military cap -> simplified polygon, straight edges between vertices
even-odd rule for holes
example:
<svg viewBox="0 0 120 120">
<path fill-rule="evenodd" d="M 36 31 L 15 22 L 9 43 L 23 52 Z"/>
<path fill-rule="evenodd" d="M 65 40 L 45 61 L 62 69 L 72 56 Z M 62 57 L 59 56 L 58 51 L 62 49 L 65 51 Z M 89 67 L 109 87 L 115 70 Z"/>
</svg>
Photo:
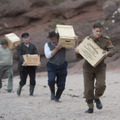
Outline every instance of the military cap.
<svg viewBox="0 0 120 120">
<path fill-rule="evenodd" d="M 6 39 L 2 39 L 1 41 L 1 45 L 9 44 L 8 43 Z"/>
<path fill-rule="evenodd" d="M 27 37 L 29 37 L 29 33 L 23 33 L 21 36 L 22 38 Z"/>
</svg>

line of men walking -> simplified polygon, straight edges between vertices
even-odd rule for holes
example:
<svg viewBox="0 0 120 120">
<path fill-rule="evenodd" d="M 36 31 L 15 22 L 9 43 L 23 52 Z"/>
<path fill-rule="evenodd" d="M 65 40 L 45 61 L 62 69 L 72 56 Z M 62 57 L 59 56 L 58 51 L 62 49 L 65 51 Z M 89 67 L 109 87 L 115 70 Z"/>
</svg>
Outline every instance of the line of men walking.
<svg viewBox="0 0 120 120">
<path fill-rule="evenodd" d="M 45 44 L 44 48 L 44 52 L 46 57 L 48 60 L 47 64 L 48 80 L 48 87 L 49 85 L 51 96 L 50 94 L 50 99 L 55 101 L 60 103 L 59 98 L 60 100 L 62 94 L 65 89 L 65 86 L 67 74 L 67 68 L 68 64 L 66 60 L 66 49 L 62 45 L 58 43 L 59 39 L 59 34 L 54 31 L 53 31 L 48 34 L 49 41 Z M 93 113 L 94 111 L 94 106 L 93 101 L 95 101 L 97 109 L 102 109 L 103 107 L 102 102 L 101 104 L 100 98 L 103 94 L 105 90 L 106 86 L 105 80 L 106 78 L 106 65 L 103 60 L 96 68 L 92 67 L 86 60 L 83 66 L 84 86 L 84 93 L 86 101 L 88 106 L 88 110 L 84 112 L 87 113 Z M 30 37 L 29 33 L 24 33 L 21 35 L 22 41 L 17 47 L 18 61 L 18 67 L 20 78 L 19 86 L 17 90 L 17 95 L 20 96 L 21 94 L 22 88 L 26 83 L 27 76 L 29 75 L 30 79 L 30 96 L 33 96 L 34 90 L 36 83 L 36 66 L 27 66 L 22 56 L 22 55 L 29 54 L 39 54 L 36 47 L 33 43 L 30 42 Z M 0 51 L 0 88 L 2 88 L 2 79 L 5 72 L 7 73 L 8 77 L 8 92 L 11 92 L 13 88 L 13 73 L 12 69 L 13 59 L 13 50 L 9 49 L 7 41 L 4 39 L 1 40 Z M 89 37 L 93 39 L 96 44 L 104 50 L 104 53 L 106 57 L 111 57 L 115 54 L 115 50 L 113 45 L 112 44 L 112 43 L 108 37 L 102 35 L 103 26 L 99 23 L 95 23 L 92 29 L 92 33 Z M 75 51 L 77 58 L 81 58 L 78 49 L 75 49 Z M 57 91 L 55 91 L 55 84 L 57 84 Z M 77 42 L 78 37 L 76 35 L 75 38 Z M 94 86 L 94 83 L 96 79 L 96 86 Z M 40 66 L 41 62 L 37 65 Z"/>
</svg>

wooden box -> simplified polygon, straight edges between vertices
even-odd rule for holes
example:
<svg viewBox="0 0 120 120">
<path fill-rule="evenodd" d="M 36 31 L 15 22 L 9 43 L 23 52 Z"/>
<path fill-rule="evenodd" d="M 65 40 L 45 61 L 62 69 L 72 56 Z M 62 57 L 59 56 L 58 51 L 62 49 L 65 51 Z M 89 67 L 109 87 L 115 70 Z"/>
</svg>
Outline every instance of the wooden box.
<svg viewBox="0 0 120 120">
<path fill-rule="evenodd" d="M 75 33 L 73 27 L 74 26 L 68 25 L 56 25 L 56 33 L 59 33 L 59 43 L 63 45 L 63 47 L 70 48 L 74 48 L 75 46 L 75 44 L 76 40 L 74 39 L 75 35 Z"/>
<path fill-rule="evenodd" d="M 27 54 L 25 55 L 23 55 L 23 59 L 24 59 L 28 67 L 29 66 L 38 66 L 38 65 L 40 62 L 40 56 L 37 55 L 39 54 L 32 54 L 34 55 Z"/>
<path fill-rule="evenodd" d="M 21 41 L 19 37 L 14 33 L 8 33 L 10 34 L 6 34 L 4 38 L 7 40 L 9 48 L 12 49 L 16 48 L 16 47 Z"/>
<path fill-rule="evenodd" d="M 104 54 L 104 50 L 99 47 L 91 38 L 87 37 L 79 44 L 80 45 L 76 48 L 78 49 L 80 54 L 94 67 L 95 67 L 105 58 Z"/>
</svg>

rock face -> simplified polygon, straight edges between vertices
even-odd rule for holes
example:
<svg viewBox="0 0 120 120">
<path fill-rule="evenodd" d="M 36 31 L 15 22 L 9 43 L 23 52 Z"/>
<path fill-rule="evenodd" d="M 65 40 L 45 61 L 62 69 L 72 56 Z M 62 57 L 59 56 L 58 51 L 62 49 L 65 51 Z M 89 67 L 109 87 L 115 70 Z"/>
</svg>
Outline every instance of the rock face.
<svg viewBox="0 0 120 120">
<path fill-rule="evenodd" d="M 42 65 L 38 70 L 41 71 L 45 70 L 45 65 L 47 61 L 45 57 L 44 56 L 44 44 L 48 41 L 47 36 L 49 31 L 51 31 L 55 29 L 56 24 L 72 24 L 75 30 L 76 35 L 78 35 L 79 39 L 79 43 L 87 34 L 88 36 L 91 32 L 91 28 L 94 22 L 98 21 L 102 22 L 106 29 L 105 32 L 108 36 L 110 36 L 113 43 L 116 46 L 117 52 L 116 56 L 111 59 L 117 61 L 119 58 L 119 44 L 120 33 L 119 35 L 120 27 L 119 28 L 120 21 L 119 23 L 120 17 L 120 4 L 119 0 L 100 0 L 102 1 L 96 0 L 44 0 L 0 0 L 0 32 L 1 38 L 7 33 L 14 32 L 19 36 L 24 32 L 29 32 L 31 36 L 31 42 L 32 42 L 37 46 L 38 50 L 41 55 L 41 59 Z M 75 54 L 73 49 L 71 49 L 67 51 L 67 59 L 69 63 L 74 62 L 76 61 Z M 14 72 L 18 71 L 17 70 L 17 56 L 15 51 L 14 58 Z"/>
</svg>

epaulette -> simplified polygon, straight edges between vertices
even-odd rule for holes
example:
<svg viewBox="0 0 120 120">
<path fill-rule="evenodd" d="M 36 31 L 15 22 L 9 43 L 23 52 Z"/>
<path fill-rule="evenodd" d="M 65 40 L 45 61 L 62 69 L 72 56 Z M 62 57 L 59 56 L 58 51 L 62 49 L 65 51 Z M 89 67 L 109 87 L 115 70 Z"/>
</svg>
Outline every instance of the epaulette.
<svg viewBox="0 0 120 120">
<path fill-rule="evenodd" d="M 90 39 L 90 36 L 88 36 L 85 38 Z"/>
<path fill-rule="evenodd" d="M 109 37 L 107 36 L 102 36 L 107 39 L 107 41 L 111 46 L 112 43 Z"/>
<path fill-rule="evenodd" d="M 108 36 L 102 36 L 105 37 L 103 38 L 110 39 L 110 37 Z"/>
</svg>

